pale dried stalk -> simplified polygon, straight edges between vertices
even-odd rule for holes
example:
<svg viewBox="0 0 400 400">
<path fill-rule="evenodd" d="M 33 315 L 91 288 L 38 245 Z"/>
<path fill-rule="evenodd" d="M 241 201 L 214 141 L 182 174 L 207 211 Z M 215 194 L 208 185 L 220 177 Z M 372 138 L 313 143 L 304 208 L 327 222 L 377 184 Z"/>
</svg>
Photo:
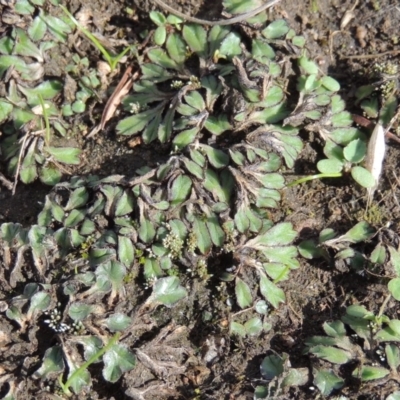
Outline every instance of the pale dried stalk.
<svg viewBox="0 0 400 400">
<path fill-rule="evenodd" d="M 373 187 L 367 189 L 368 193 L 368 205 L 372 201 L 374 193 L 379 184 L 379 181 L 382 169 L 386 146 L 385 141 L 385 130 L 382 125 L 378 122 L 375 127 L 373 131 L 370 139 L 368 145 L 367 154 L 365 163 L 365 167 L 372 175 L 375 181 L 375 183 Z"/>
</svg>

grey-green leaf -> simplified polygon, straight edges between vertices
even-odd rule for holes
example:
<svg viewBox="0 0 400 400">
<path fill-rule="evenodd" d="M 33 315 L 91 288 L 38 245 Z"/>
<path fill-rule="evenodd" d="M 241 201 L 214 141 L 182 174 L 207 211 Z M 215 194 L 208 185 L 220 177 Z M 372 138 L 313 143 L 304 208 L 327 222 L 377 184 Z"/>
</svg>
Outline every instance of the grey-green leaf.
<svg viewBox="0 0 400 400">
<path fill-rule="evenodd" d="M 63 358 L 63 354 L 61 346 L 55 346 L 48 348 L 45 352 L 42 363 L 39 369 L 33 373 L 33 377 L 42 379 L 45 378 L 49 378 L 53 374 L 57 374 L 63 371 L 65 366 Z"/>
<path fill-rule="evenodd" d="M 46 151 L 53 156 L 55 160 L 65 164 L 78 165 L 80 164 L 80 155 L 82 151 L 80 149 L 71 147 L 60 148 L 56 147 L 46 147 Z"/>
<path fill-rule="evenodd" d="M 178 277 L 174 276 L 169 277 L 161 278 L 157 280 L 153 288 L 153 292 L 151 296 L 148 300 L 148 302 L 158 302 L 166 306 L 171 306 L 183 298 L 187 296 L 187 292 L 185 288 L 181 286 Z"/>
<path fill-rule="evenodd" d="M 103 372 L 103 377 L 108 381 L 113 383 L 119 380 L 119 379 L 125 372 L 129 371 L 135 367 L 136 363 L 136 358 L 129 350 L 125 345 L 120 344 L 116 343 L 103 356 L 104 367 Z"/>
<path fill-rule="evenodd" d="M 185 24 L 182 31 L 182 34 L 189 47 L 192 52 L 197 53 L 201 57 L 205 57 L 208 51 L 207 46 L 208 48 L 207 33 L 201 25 L 197 24 Z"/>
<path fill-rule="evenodd" d="M 263 36 L 267 38 L 268 39 L 276 39 L 280 38 L 288 33 L 290 28 L 289 27 L 287 23 L 284 19 L 278 19 L 273 22 L 266 27 L 262 32 Z"/>
<path fill-rule="evenodd" d="M 106 326 L 113 332 L 118 331 L 122 331 L 129 327 L 132 321 L 132 319 L 124 314 L 120 313 L 117 313 L 113 314 L 105 320 Z"/>
<path fill-rule="evenodd" d="M 250 288 L 241 278 L 237 277 L 236 279 L 235 286 L 235 292 L 237 301 L 239 305 L 242 309 L 249 307 L 252 303 L 253 300 Z"/>
</svg>

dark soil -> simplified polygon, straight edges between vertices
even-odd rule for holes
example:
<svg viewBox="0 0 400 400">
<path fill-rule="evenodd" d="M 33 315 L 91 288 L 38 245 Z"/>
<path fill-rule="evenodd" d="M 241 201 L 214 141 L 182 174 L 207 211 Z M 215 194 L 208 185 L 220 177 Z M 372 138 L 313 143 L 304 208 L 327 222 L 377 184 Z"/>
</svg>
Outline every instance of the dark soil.
<svg viewBox="0 0 400 400">
<path fill-rule="evenodd" d="M 238 339 L 230 337 L 228 329 L 230 317 L 240 309 L 226 307 L 226 303 L 232 294 L 232 287 L 213 277 L 205 281 L 200 278 L 187 278 L 186 284 L 191 295 L 172 309 L 143 310 L 141 303 L 149 293 L 133 286 L 117 308 L 130 313 L 138 324 L 124 340 L 125 345 L 135 350 L 139 361 L 136 367 L 115 384 L 104 384 L 98 364 L 91 367 L 93 386 L 90 395 L 76 398 L 105 399 L 253 399 L 254 388 L 262 383 L 259 366 L 266 355 L 288 353 L 293 367 L 311 367 L 311 360 L 303 352 L 306 337 L 322 334 L 322 323 L 340 318 L 349 304 L 360 304 L 376 314 L 387 293 L 387 282 L 374 275 L 357 274 L 345 265 L 329 265 L 325 260 L 307 261 L 303 259 L 301 267 L 291 273 L 290 279 L 280 285 L 287 295 L 287 302 L 271 314 L 272 329 L 255 339 Z M 340 22 L 345 12 L 353 6 L 353 2 L 338 0 L 282 1 L 270 13 L 271 19 L 286 18 L 297 33 L 306 36 L 307 50 L 323 71 L 339 81 L 342 88 L 340 94 L 345 99 L 348 110 L 356 114 L 361 112 L 355 104 L 354 91 L 364 80 L 373 63 L 398 59 L 400 52 L 398 43 L 400 12 L 397 0 L 378 0 L 360 1 L 354 10 L 354 18 L 340 31 Z M 275 221 L 290 220 L 299 234 L 298 241 L 315 237 L 322 229 L 330 227 L 343 234 L 362 218 L 366 202 L 365 193 L 348 179 L 328 179 L 295 186 L 284 190 L 282 206 L 273 216 Z M 151 145 L 131 148 L 114 134 L 117 117 L 91 140 L 79 139 L 85 151 L 82 163 L 73 174 L 122 175 L 133 176 L 135 170 L 143 165 L 154 166 L 168 156 L 161 146 Z M 19 334 L 16 325 L 0 315 L 0 360 L 5 361 L 4 368 L 0 365 L 0 395 L 8 390 L 6 374 L 28 376 L 35 370 L 49 342 L 56 343 L 57 339 L 49 329 L 40 327 L 34 332 Z M 112 0 L 93 2 L 70 1 L 67 6 L 73 13 L 82 6 L 91 10 L 95 26 L 105 35 L 123 32 L 128 42 L 151 23 L 146 13 L 154 7 L 150 1 L 121 2 Z M 377 229 L 385 227 L 393 236 L 400 233 L 399 177 L 400 145 L 391 141 L 376 201 L 380 209 L 373 221 Z M 25 226 L 34 224 L 50 187 L 37 183 L 27 186 L 19 183 L 14 197 L 5 187 L 0 187 L 0 222 L 18 222 Z M 349 377 L 341 394 L 357 400 L 384 399 L 398 387 L 393 380 L 360 384 Z M 319 139 L 303 133 L 305 147 L 293 171 L 288 172 L 288 178 L 314 173 L 316 161 L 323 152 Z M 191 15 L 209 19 L 217 18 L 222 9 L 220 1 L 170 0 L 169 4 Z M 47 383 L 21 378 L 18 399 L 49 398 L 46 394 L 38 395 Z M 292 388 L 279 398 L 301 400 L 319 398 L 309 381 L 307 385 Z M 85 115 L 85 122 L 90 129 L 90 119 L 99 120 L 104 102 L 93 103 L 92 115 Z M 82 38 L 79 49 L 95 63 L 100 57 Z M 17 295 L 18 287 L 12 291 L 6 282 L 0 285 L 0 299 Z M 386 307 L 386 315 L 397 317 L 400 312 L 399 304 L 392 299 Z M 110 88 L 116 85 L 126 66 L 122 65 L 120 72 L 109 81 Z M 49 65 L 49 74 L 57 75 L 57 69 L 64 69 L 53 60 L 53 65 Z M 204 317 L 207 312 L 219 317 L 207 322 Z M 129 17 L 124 10 L 130 6 L 135 13 Z"/>
</svg>

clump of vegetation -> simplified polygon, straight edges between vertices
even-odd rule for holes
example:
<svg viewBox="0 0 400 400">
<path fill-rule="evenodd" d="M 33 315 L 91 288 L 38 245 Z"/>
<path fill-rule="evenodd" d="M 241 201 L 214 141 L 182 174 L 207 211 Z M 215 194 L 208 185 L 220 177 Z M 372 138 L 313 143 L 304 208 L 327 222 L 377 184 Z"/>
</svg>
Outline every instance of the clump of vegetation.
<svg viewBox="0 0 400 400">
<path fill-rule="evenodd" d="M 340 237 L 331 229 L 323 230 L 318 239 L 294 244 L 298 234 L 290 222 L 274 220 L 273 212 L 279 207 L 287 169 L 292 169 L 303 147 L 298 131 L 318 132 L 325 141 L 325 159 L 318 162 L 319 177 L 336 176 L 349 171 L 357 182 L 366 187 L 373 186 L 368 171 L 360 165 L 366 154 L 365 136 L 354 126 L 339 94 L 340 83 L 320 72 L 316 63 L 306 57 L 305 41 L 282 19 L 267 24 L 265 13 L 255 19 L 262 25 L 257 36 L 247 35 L 244 30 L 218 25 L 208 28 L 154 11 L 149 16 L 156 26 L 147 48 L 128 46 L 115 57 L 64 8 L 65 19 L 48 16 L 41 1 L 18 1 L 16 8 L 26 19 L 27 32 L 19 27 L 10 28 L 11 34 L 0 39 L 0 77 L 4 77 L 4 97 L 0 99 L 1 149 L 11 175 L 27 184 L 38 178 L 53 186 L 34 225 L 5 222 L 0 225 L 3 273 L 10 294 L 0 305 L 5 317 L 31 338 L 49 331 L 58 339 L 47 346 L 40 362 L 36 361 L 31 377 L 50 384 L 65 396 L 90 394 L 92 364 L 102 362 L 102 375 L 106 382 L 114 383 L 135 367 L 138 349 L 129 348 L 124 341 L 135 328 L 151 330 L 140 317 L 159 306 L 170 308 L 192 298 L 193 278 L 227 288 L 221 296 L 233 312 L 227 325 L 230 335 L 241 341 L 272 330 L 271 312 L 287 300 L 281 284 L 300 266 L 299 255 L 343 262 L 359 271 L 367 265 L 382 266 L 388 254 L 379 244 L 368 260 L 357 246 L 370 240 L 376 231 L 362 221 Z M 131 176 L 74 176 L 60 184 L 63 174 L 71 174 L 69 167 L 80 164 L 79 125 L 72 117 L 85 112 L 103 82 L 86 57 L 75 55 L 67 66 L 64 83 L 61 78 L 43 80 L 46 52 L 65 40 L 75 26 L 97 47 L 113 71 L 129 50 L 134 51 L 140 70 L 140 79 L 134 82 L 132 91 L 122 99 L 123 110 L 115 130 L 120 137 L 140 136 L 145 144 L 160 142 L 169 158 L 152 168 L 145 166 Z M 398 340 L 397 321 L 380 313 L 376 316 L 360 306 L 348 308 L 344 319 L 323 325 L 328 337 L 315 337 L 308 340 L 306 353 L 340 366 L 360 356 L 365 349 L 348 338 L 347 326 L 361 338 L 378 344 Z M 288 356 L 268 355 L 262 363 L 261 374 L 269 383 L 256 389 L 255 398 L 279 395 L 289 387 L 308 384 L 308 368 L 291 368 Z M 356 375 L 376 379 L 395 373 L 400 362 L 397 347 L 389 343 L 384 348 L 388 365 L 380 368 L 361 366 Z M 314 383 L 325 396 L 344 386 L 344 379 L 331 369 L 313 369 Z M 393 298 L 400 299 L 398 251 L 388 248 L 396 276 L 388 284 Z M 295 107 L 287 100 L 288 88 L 296 87 L 298 101 Z M 126 294 L 134 290 L 143 304 L 135 307 Z M 364 322 L 368 320 L 378 331 L 368 337 Z M 74 89 L 71 95 L 62 86 L 68 81 Z M 224 4 L 230 12 L 236 8 L 232 1 Z M 16 393 L 16 385 L 10 385 L 9 399 Z M 9 361 L 5 368 L 14 371 Z M 209 313 L 207 321 L 217 317 Z M 134 346 L 143 344 L 135 338 Z M 21 287 L 23 294 L 14 295 Z"/>
<path fill-rule="evenodd" d="M 371 263 L 380 265 L 390 262 L 391 267 L 395 272 L 396 277 L 388 280 L 388 289 L 390 293 L 382 304 L 377 314 L 368 310 L 363 306 L 357 304 L 348 306 L 344 316 L 339 320 L 323 323 L 323 330 L 326 336 L 314 336 L 306 339 L 304 353 L 310 356 L 311 364 L 312 388 L 317 387 L 323 396 L 337 394 L 349 384 L 351 379 L 365 383 L 377 380 L 398 380 L 398 369 L 400 365 L 400 351 L 397 344 L 400 340 L 400 321 L 384 314 L 386 308 L 392 298 L 399 300 L 400 252 L 391 246 L 386 246 L 390 255 L 390 259 L 386 261 L 387 255 L 386 247 L 379 243 L 372 253 L 370 259 Z M 261 376 L 271 383 L 257 388 L 255 394 L 256 398 L 266 398 L 284 393 L 289 387 L 310 385 L 309 368 L 292 368 L 287 353 L 281 356 L 273 354 L 266 356 L 261 365 Z M 335 239 L 328 239 L 329 232 L 321 232 L 321 236 L 325 239 L 322 243 L 332 240 L 331 245 L 339 245 L 346 241 L 354 243 L 356 238 L 365 240 L 366 228 L 358 227 Z M 312 248 L 307 241 L 307 246 L 302 245 L 302 251 L 306 256 L 305 247 Z M 348 248 L 342 250 L 337 254 L 349 252 Z M 396 392 L 386 398 L 397 395 Z M 324 252 L 322 245 L 319 251 Z"/>
</svg>

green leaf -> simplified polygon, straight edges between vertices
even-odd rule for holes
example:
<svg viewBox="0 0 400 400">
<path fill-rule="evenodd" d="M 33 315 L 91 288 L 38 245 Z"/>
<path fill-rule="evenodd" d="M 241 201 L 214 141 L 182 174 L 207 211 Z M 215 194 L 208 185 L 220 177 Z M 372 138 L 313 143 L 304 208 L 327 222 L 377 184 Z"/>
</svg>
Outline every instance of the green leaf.
<svg viewBox="0 0 400 400">
<path fill-rule="evenodd" d="M 222 41 L 220 46 L 219 53 L 226 56 L 230 58 L 241 54 L 242 50 L 240 46 L 241 40 L 241 38 L 239 34 L 235 32 L 230 32 Z"/>
<path fill-rule="evenodd" d="M 183 240 L 186 238 L 187 234 L 187 229 L 185 225 L 182 221 L 177 219 L 174 219 L 169 221 L 169 224 L 171 228 L 171 231 L 179 236 L 179 238 Z"/>
<path fill-rule="evenodd" d="M 228 204 L 233 192 L 234 186 L 234 180 L 232 175 L 229 171 L 225 170 L 218 176 L 212 169 L 207 169 L 205 172 L 205 179 L 203 183 L 204 187 L 208 190 L 212 192 L 215 200 L 224 203 Z M 219 183 L 223 181 L 223 184 Z"/>
<path fill-rule="evenodd" d="M 345 235 L 345 239 L 350 241 L 353 243 L 358 243 L 364 241 L 368 239 L 373 235 L 375 234 L 375 232 L 374 228 L 365 221 L 362 221 L 358 223 L 348 231 L 347 231 Z"/>
<path fill-rule="evenodd" d="M 134 253 L 135 249 L 130 238 L 128 237 L 122 236 L 118 236 L 118 258 L 126 267 L 130 267 L 133 263 L 135 257 Z"/>
<path fill-rule="evenodd" d="M 280 376 L 284 371 L 284 367 L 282 358 L 276 355 L 272 355 L 265 357 L 262 362 L 260 367 L 261 373 L 262 376 L 265 380 L 270 381 L 276 377 Z"/>
<path fill-rule="evenodd" d="M 318 370 L 316 374 L 315 373 L 314 383 L 318 388 L 323 396 L 329 396 L 332 392 L 332 391 L 341 389 L 344 385 L 344 380 L 336 375 L 333 371 L 329 370 Z"/>
<path fill-rule="evenodd" d="M 212 147 L 207 145 L 202 145 L 202 148 L 205 152 L 209 161 L 213 167 L 220 169 L 228 165 L 229 161 L 229 157 L 226 153 L 221 150 Z"/>
<path fill-rule="evenodd" d="M 75 394 L 77 394 L 81 392 L 85 387 L 90 387 L 91 383 L 91 378 L 90 374 L 88 370 L 81 370 L 79 373 L 75 374 L 74 373 L 79 367 L 78 365 L 70 363 L 69 365 L 69 369 L 70 369 L 67 382 L 70 384 L 68 386 L 72 388 Z"/>
<path fill-rule="evenodd" d="M 43 311 L 45 310 L 50 306 L 51 298 L 49 294 L 45 292 L 41 291 L 42 292 L 35 293 L 32 297 L 30 301 L 30 306 L 27 314 L 31 314 L 36 311 Z"/>
<path fill-rule="evenodd" d="M 162 117 L 161 113 L 158 113 L 144 129 L 142 135 L 143 141 L 146 145 L 156 139 L 158 135 L 158 131 L 161 121 L 161 117 Z"/>
<path fill-rule="evenodd" d="M 28 33 L 30 37 L 33 41 L 38 41 L 42 40 L 46 32 L 47 27 L 45 23 L 40 16 L 36 16 L 33 20 L 29 28 L 28 29 Z"/>
<path fill-rule="evenodd" d="M 271 86 L 268 90 L 266 95 L 262 101 L 258 103 L 259 106 L 269 108 L 277 105 L 283 101 L 285 95 L 281 87 L 275 86 Z"/>
<path fill-rule="evenodd" d="M 160 26 L 155 30 L 153 38 L 155 43 L 160 46 L 162 46 L 164 43 L 166 39 L 167 33 L 166 27 L 164 26 Z"/>
<path fill-rule="evenodd" d="M 191 106 L 199 111 L 201 111 L 205 109 L 205 102 L 201 94 L 197 91 L 192 91 L 185 95 L 184 97 L 185 101 Z"/>
<path fill-rule="evenodd" d="M 359 368 L 356 368 L 353 372 L 353 377 L 360 378 L 364 382 L 383 378 L 388 375 L 390 371 L 386 369 L 381 367 L 367 366 L 363 366 Z"/>
<path fill-rule="evenodd" d="M 288 222 L 284 222 L 277 224 L 263 234 L 256 237 L 247 242 L 246 246 L 255 248 L 260 250 L 264 247 L 277 246 L 282 245 L 286 245 L 291 243 L 297 235 L 297 232 L 293 228 L 292 224 Z"/>
<path fill-rule="evenodd" d="M 296 36 L 292 38 L 292 44 L 296 46 L 302 48 L 305 46 L 306 40 L 304 36 Z"/>
<path fill-rule="evenodd" d="M 14 43 L 13 39 L 7 36 L 5 36 L 0 39 L 0 52 L 1 54 L 10 55 L 12 54 L 13 46 L 14 48 Z"/>
<path fill-rule="evenodd" d="M 397 374 L 397 368 L 399 367 L 400 363 L 400 350 L 398 346 L 393 344 L 386 344 L 385 349 L 386 359 L 389 366 L 394 373 Z"/>
<path fill-rule="evenodd" d="M 227 36 L 230 31 L 229 27 L 218 25 L 212 27 L 209 33 L 208 40 L 210 48 L 209 49 L 209 54 L 213 56 L 218 48 L 219 48 L 223 39 Z"/>
<path fill-rule="evenodd" d="M 194 220 L 193 227 L 193 231 L 197 239 L 197 246 L 202 254 L 207 254 L 210 250 L 212 246 L 212 242 L 210 236 L 206 223 L 201 219 L 199 218 L 195 218 Z"/>
<path fill-rule="evenodd" d="M 156 115 L 156 111 L 151 109 L 143 112 L 126 118 L 122 120 L 117 124 L 116 129 L 118 134 L 130 136 L 143 130 L 150 122 Z"/>
<path fill-rule="evenodd" d="M 236 276 L 235 287 L 235 292 L 237 301 L 239 306 L 243 309 L 248 307 L 252 305 L 253 300 L 250 288 L 241 278 L 237 277 Z"/>
<path fill-rule="evenodd" d="M 37 177 L 37 170 L 34 155 L 34 150 L 35 150 L 33 146 L 30 146 L 30 148 L 28 152 L 22 162 L 21 166 L 20 175 L 20 179 L 25 183 L 30 183 L 34 181 Z"/>
<path fill-rule="evenodd" d="M 219 224 L 218 218 L 214 215 L 211 215 L 207 220 L 206 224 L 212 241 L 215 246 L 222 247 L 224 243 L 225 237 L 224 231 L 222 229 Z"/>
<path fill-rule="evenodd" d="M 18 89 L 23 93 L 24 93 L 28 100 L 28 104 L 32 106 L 41 105 L 40 97 L 45 100 L 50 100 L 54 98 L 58 94 L 59 94 L 63 87 L 63 83 L 60 80 L 54 79 L 50 80 L 46 80 L 37 86 L 33 88 L 28 88 L 18 84 Z"/>
<path fill-rule="evenodd" d="M 299 64 L 302 69 L 307 73 L 311 75 L 312 74 L 318 74 L 319 69 L 316 63 L 310 60 L 304 56 L 303 56 L 299 58 Z"/>
<path fill-rule="evenodd" d="M 391 280 L 390 280 L 388 284 L 388 289 L 391 294 L 396 300 L 400 301 L 400 278 L 395 278 Z"/>
<path fill-rule="evenodd" d="M 285 301 L 285 295 L 282 289 L 279 288 L 265 276 L 261 274 L 260 279 L 260 291 L 263 296 L 274 308 L 278 308 L 280 303 L 286 302 Z"/>
<path fill-rule="evenodd" d="M 199 127 L 196 127 L 191 129 L 185 130 L 181 132 L 174 137 L 173 142 L 174 147 L 178 150 L 182 150 L 183 149 L 190 144 L 193 143 L 199 131 Z"/>
<path fill-rule="evenodd" d="M 375 339 L 379 341 L 389 341 L 400 342 L 400 321 L 398 320 L 390 320 L 385 328 L 376 333 Z"/>
<path fill-rule="evenodd" d="M 249 229 L 250 225 L 250 221 L 246 213 L 246 208 L 245 210 L 242 206 L 241 209 L 240 207 L 234 217 L 235 225 L 239 232 L 243 233 L 247 231 Z"/>
<path fill-rule="evenodd" d="M 147 54 L 149 58 L 152 62 L 165 68 L 173 69 L 177 70 L 179 66 L 178 65 L 175 61 L 170 58 L 164 50 L 157 48 L 153 49 L 150 49 L 147 53 Z M 170 46 L 174 45 L 171 43 L 172 39 L 170 42 Z M 173 49 L 170 50 L 173 52 Z"/>
<path fill-rule="evenodd" d="M 103 344 L 102 340 L 100 338 L 92 336 L 80 336 L 77 342 L 84 346 L 84 359 L 87 360 L 96 357 L 96 361 L 93 362 L 96 362 L 101 361 L 97 359 L 96 355 L 102 350 Z"/>
<path fill-rule="evenodd" d="M 122 286 L 124 277 L 125 277 L 127 271 L 125 267 L 119 262 L 115 260 L 110 260 L 104 264 L 100 265 L 95 272 L 97 279 L 103 279 L 111 283 L 114 289 L 114 290 L 118 290 Z"/>
<path fill-rule="evenodd" d="M 331 118 L 331 122 L 333 127 L 345 127 L 350 126 L 353 122 L 352 118 L 350 113 L 346 111 L 343 111 L 333 115 Z"/>
<path fill-rule="evenodd" d="M 42 51 L 31 41 L 25 31 L 19 28 L 15 28 L 14 33 L 15 31 L 15 44 L 13 53 L 18 55 L 35 58 L 38 62 L 42 63 L 44 60 Z"/>
<path fill-rule="evenodd" d="M 371 262 L 374 263 L 381 265 L 385 262 L 386 258 L 386 252 L 385 248 L 382 244 L 378 243 L 378 244 L 372 252 L 370 258 Z"/>
<path fill-rule="evenodd" d="M 13 105 L 7 101 L 6 101 L 2 99 L 0 101 L 0 123 L 2 122 L 9 116 L 13 109 Z"/>
<path fill-rule="evenodd" d="M 0 55 L 0 77 L 12 66 L 19 72 L 26 71 L 26 64 L 22 58 L 22 57 L 15 56 L 11 55 Z"/>
<path fill-rule="evenodd" d="M 365 142 L 359 139 L 356 139 L 351 142 L 344 148 L 343 153 L 343 154 L 347 161 L 354 163 L 358 163 L 363 160 L 366 154 L 367 148 Z"/>
<path fill-rule="evenodd" d="M 394 392 L 388 396 L 385 400 L 400 400 L 400 391 L 396 391 Z"/>
<path fill-rule="evenodd" d="M 64 222 L 64 226 L 69 228 L 74 227 L 76 227 L 79 223 L 83 221 L 86 215 L 86 212 L 82 210 L 79 210 L 75 209 L 71 211 L 67 217 Z"/>
<path fill-rule="evenodd" d="M 183 28 L 182 33 L 183 37 L 189 46 L 190 50 L 195 53 L 204 58 L 207 54 L 208 51 L 207 46 L 208 43 L 207 38 L 207 34 L 205 30 L 201 25 L 197 24 L 185 24 Z"/>
<path fill-rule="evenodd" d="M 86 188 L 85 187 L 81 187 L 76 189 L 70 194 L 70 196 L 66 206 L 64 207 L 65 211 L 69 211 L 84 206 L 87 202 L 89 198 L 89 194 Z"/>
<path fill-rule="evenodd" d="M 204 167 L 206 162 L 206 159 L 204 155 L 198 150 L 192 149 L 191 147 L 190 151 L 190 155 L 191 159 L 199 165 L 199 166 Z"/>
<path fill-rule="evenodd" d="M 341 90 L 340 89 L 340 84 L 334 79 L 328 76 L 323 76 L 320 81 L 325 88 L 333 92 Z"/>
<path fill-rule="evenodd" d="M 388 246 L 388 248 L 390 255 L 390 262 L 395 271 L 398 277 L 399 276 L 400 278 L 400 252 L 393 247 L 392 246 Z"/>
<path fill-rule="evenodd" d="M 39 173 L 39 177 L 41 181 L 45 184 L 52 186 L 56 185 L 61 179 L 62 175 L 61 171 L 54 165 L 54 164 L 50 163 L 40 169 Z"/>
<path fill-rule="evenodd" d="M 263 63 L 265 59 L 270 60 L 274 60 L 275 58 L 275 53 L 271 46 L 269 44 L 262 40 L 258 39 L 254 39 L 252 42 L 252 55 L 254 59 L 258 61 Z"/>
<path fill-rule="evenodd" d="M 183 159 L 186 168 L 190 173 L 198 178 L 198 179 L 203 180 L 204 178 L 204 169 L 194 162 L 185 158 L 184 161 Z"/>
<path fill-rule="evenodd" d="M 34 13 L 35 9 L 27 0 L 17 0 L 14 6 L 15 8 L 15 12 L 19 14 L 26 15 L 31 15 Z"/>
<path fill-rule="evenodd" d="M 89 261 L 91 266 L 94 266 L 102 264 L 108 261 L 113 257 L 114 257 L 114 252 L 110 249 L 95 248 L 91 248 L 89 254 Z"/>
<path fill-rule="evenodd" d="M 308 241 L 303 241 L 299 244 L 298 249 L 301 256 L 307 259 L 319 258 L 319 257 L 323 256 L 324 253 L 322 249 L 318 247 L 317 243 L 313 240 L 306 240 Z"/>
<path fill-rule="evenodd" d="M 319 345 L 311 348 L 309 351 L 317 357 L 325 360 L 335 364 L 344 364 L 352 359 L 351 353 L 336 347 L 328 346 L 323 346 Z"/>
<path fill-rule="evenodd" d="M 123 216 L 132 212 L 134 207 L 134 201 L 132 195 L 124 191 L 120 198 L 116 201 L 115 208 L 114 212 L 115 216 Z"/>
<path fill-rule="evenodd" d="M 69 307 L 68 314 L 74 321 L 81 321 L 85 319 L 91 314 L 93 310 L 93 306 L 83 303 L 74 303 Z"/>
<path fill-rule="evenodd" d="M 146 258 L 144 268 L 144 276 L 146 280 L 156 278 L 163 275 L 162 271 L 160 267 L 159 263 L 156 259 L 150 258 L 152 259 Z"/>
<path fill-rule="evenodd" d="M 158 302 L 164 305 L 169 307 L 173 305 L 180 300 L 187 296 L 187 292 L 185 288 L 180 285 L 179 279 L 175 276 L 171 276 L 169 277 L 161 278 L 157 280 L 153 288 L 153 292 L 147 302 Z"/>
<path fill-rule="evenodd" d="M 267 38 L 268 39 L 278 39 L 282 37 L 288 33 L 290 28 L 289 27 L 287 23 L 284 19 L 278 19 L 273 22 L 266 27 L 262 32 L 263 36 Z"/>
<path fill-rule="evenodd" d="M 335 143 L 343 145 L 347 145 L 348 144 L 353 140 L 361 138 L 364 138 L 364 135 L 357 128 L 349 127 L 343 127 L 345 128 L 340 128 L 336 129 L 331 132 L 331 138 Z"/>
<path fill-rule="evenodd" d="M 236 335 L 241 337 L 245 337 L 246 335 L 246 330 L 244 326 L 244 325 L 234 321 L 231 321 L 230 324 L 230 334 L 232 335 Z"/>
<path fill-rule="evenodd" d="M 160 125 L 157 132 L 158 138 L 162 144 L 168 141 L 172 133 L 172 130 L 173 120 L 175 112 L 174 108 L 170 108 L 167 112 L 162 123 Z"/>
<path fill-rule="evenodd" d="M 175 15 L 171 14 L 167 16 L 167 23 L 173 25 L 175 25 L 178 30 L 180 29 L 180 26 L 178 26 L 184 22 L 184 20 L 183 19 Z"/>
<path fill-rule="evenodd" d="M 326 174 L 338 173 L 342 171 L 343 167 L 343 163 L 340 161 L 336 159 L 322 159 L 324 160 L 320 160 L 317 164 L 317 168 L 321 173 Z"/>
<path fill-rule="evenodd" d="M 155 236 L 156 232 L 154 227 L 151 221 L 144 219 L 145 220 L 141 221 L 140 226 L 138 232 L 140 239 L 145 243 L 150 243 L 153 239 Z"/>
<path fill-rule="evenodd" d="M 260 334 L 263 329 L 263 324 L 260 318 L 258 317 L 253 317 L 244 324 L 244 327 L 248 336 L 256 336 Z"/>
<path fill-rule="evenodd" d="M 222 114 L 218 116 L 210 116 L 206 121 L 204 125 L 207 130 L 210 131 L 213 135 L 217 135 L 217 136 L 230 129 L 231 129 L 231 126 L 228 120 L 228 118 L 226 114 Z"/>
<path fill-rule="evenodd" d="M 104 367 L 103 370 L 103 377 L 108 381 L 113 383 L 118 381 L 123 374 L 128 371 L 132 370 L 136 364 L 136 360 L 134 356 L 125 345 L 119 344 L 114 344 L 103 356 Z"/>
<path fill-rule="evenodd" d="M 41 12 L 40 16 L 47 25 L 48 28 L 51 33 L 56 39 L 57 40 L 61 42 L 65 42 L 67 38 L 67 35 L 72 32 L 72 28 L 61 19 L 53 16 L 51 15 L 47 15 Z"/>
<path fill-rule="evenodd" d="M 178 64 L 183 64 L 186 58 L 186 45 L 179 34 L 175 33 L 171 33 L 168 37 L 166 43 L 166 48 L 171 59 L 175 61 Z"/>
<path fill-rule="evenodd" d="M 46 147 L 46 151 L 51 155 L 53 156 L 56 161 L 67 164 L 75 165 L 79 165 L 80 163 L 80 159 L 81 149 L 70 147 Z"/>
<path fill-rule="evenodd" d="M 132 318 L 129 317 L 121 313 L 116 313 L 114 314 L 113 314 L 104 321 L 109 330 L 113 332 L 119 331 L 122 331 L 128 328 L 132 322 Z"/>
<path fill-rule="evenodd" d="M 192 181 L 188 176 L 184 175 L 179 175 L 174 181 L 171 188 L 170 193 L 169 199 L 172 205 L 177 205 L 185 201 L 188 197 L 191 191 L 192 185 Z"/>
<path fill-rule="evenodd" d="M 150 19 L 158 26 L 162 26 L 166 24 L 167 22 L 167 20 L 164 15 L 160 12 L 155 11 L 151 11 L 149 14 Z"/>
<path fill-rule="evenodd" d="M 33 377 L 37 379 L 45 379 L 49 378 L 53 374 L 57 374 L 63 371 L 65 367 L 63 356 L 63 352 L 61 347 L 56 345 L 56 346 L 51 347 L 46 350 L 40 368 L 34 372 Z"/>
<path fill-rule="evenodd" d="M 342 337 L 346 336 L 346 330 L 344 325 L 343 322 L 337 320 L 330 323 L 326 322 L 323 324 L 323 328 L 326 334 L 332 337 Z"/>
<path fill-rule="evenodd" d="M 351 169 L 351 174 L 353 178 L 357 183 L 366 188 L 370 188 L 374 186 L 375 186 L 375 179 L 371 173 L 366 169 L 362 167 L 358 166 L 356 166 Z"/>
</svg>

